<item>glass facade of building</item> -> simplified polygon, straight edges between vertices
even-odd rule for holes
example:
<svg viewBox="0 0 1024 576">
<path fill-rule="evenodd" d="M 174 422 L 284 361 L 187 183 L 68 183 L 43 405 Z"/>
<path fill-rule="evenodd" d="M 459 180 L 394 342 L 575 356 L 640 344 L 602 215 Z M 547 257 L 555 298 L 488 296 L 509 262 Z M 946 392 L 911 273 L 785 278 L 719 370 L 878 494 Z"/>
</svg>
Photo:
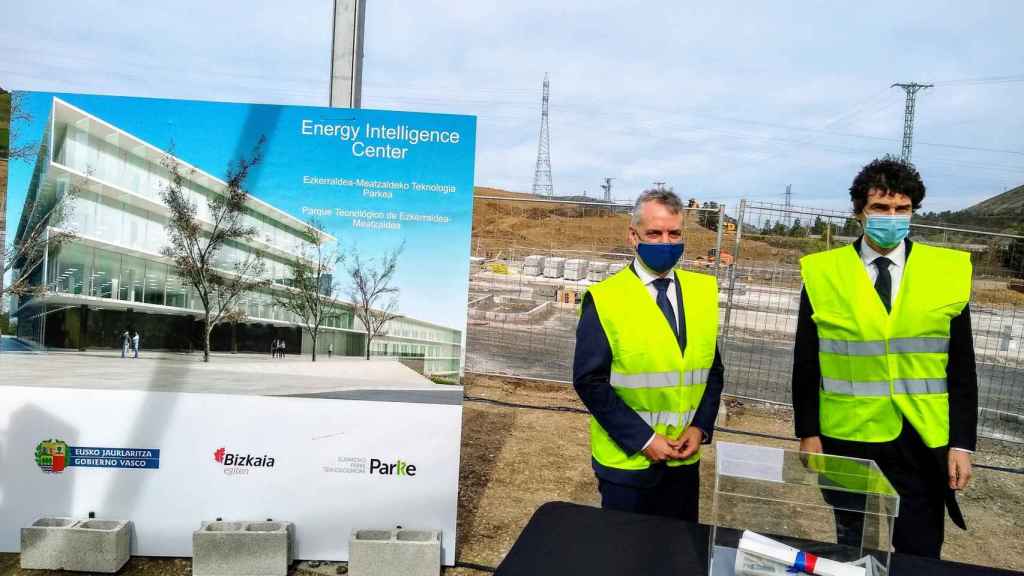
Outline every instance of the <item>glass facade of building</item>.
<svg viewBox="0 0 1024 576">
<path fill-rule="evenodd" d="M 191 349 L 203 309 L 197 293 L 160 252 L 167 244 L 167 210 L 159 194 L 168 184 L 168 171 L 153 159 L 160 151 L 56 99 L 48 133 L 54 140 L 39 160 L 53 165 L 37 166 L 29 196 L 50 193 L 68 199 L 65 219 L 50 226 L 75 232 L 75 239 L 48 251 L 45 268 L 33 273 L 34 282 L 46 284 L 46 297 L 22 298 L 19 304 L 19 335 L 52 347 L 117 346 L 119 331 L 144 321 L 150 324 L 149 348 Z M 274 293 L 286 290 L 290 258 L 302 249 L 304 223 L 254 199 L 243 215 L 244 223 L 256 229 L 256 237 L 245 243 L 233 243 L 223 248 L 214 260 L 217 267 L 227 271 L 247 256 L 261 257 L 270 287 L 243 295 L 236 304 L 247 318 L 237 325 L 216 327 L 213 349 L 267 351 L 273 338 L 285 337 L 290 352 L 308 351 L 309 339 L 301 333 L 298 317 L 274 303 Z M 424 358 L 425 373 L 459 373 L 462 332 L 403 317 L 389 323 L 387 335 L 376 338 L 370 351 L 375 356 Z M 349 305 L 339 300 L 335 314 L 328 319 L 317 347 L 323 353 L 332 345 L 336 354 L 361 355 L 365 352 L 365 336 Z M 209 220 L 207 199 L 224 187 L 218 180 L 195 170 L 185 184 L 186 193 L 197 208 L 200 220 Z M 73 118 L 59 123 L 54 118 Z"/>
</svg>

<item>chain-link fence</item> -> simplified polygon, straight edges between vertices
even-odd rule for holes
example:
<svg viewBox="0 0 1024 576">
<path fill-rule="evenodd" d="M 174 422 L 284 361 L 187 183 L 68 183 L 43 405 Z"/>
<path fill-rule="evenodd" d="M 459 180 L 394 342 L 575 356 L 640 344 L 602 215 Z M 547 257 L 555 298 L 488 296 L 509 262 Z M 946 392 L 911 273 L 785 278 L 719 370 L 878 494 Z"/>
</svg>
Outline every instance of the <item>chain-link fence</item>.
<svg viewBox="0 0 1024 576">
<path fill-rule="evenodd" d="M 633 256 L 626 237 L 631 206 L 597 201 L 574 202 L 523 197 L 482 196 L 476 199 L 466 366 L 472 372 L 571 382 L 577 300 L 587 286 L 628 264 Z M 725 358 L 727 392 L 735 396 L 782 404 L 790 403 L 793 346 L 801 288 L 799 260 L 803 255 L 851 243 L 860 235 L 860 225 L 845 212 L 741 201 L 732 218 L 718 204 L 691 201 L 686 213 L 684 267 L 718 275 L 720 284 L 722 349 Z M 979 383 L 979 431 L 983 436 L 1024 442 L 1024 298 L 1024 282 L 1024 237 L 914 224 L 912 239 L 971 252 L 975 276 L 971 307 Z"/>
<path fill-rule="evenodd" d="M 730 394 L 785 404 L 791 400 L 792 355 L 801 287 L 798 259 L 804 255 L 851 243 L 860 235 L 860 226 L 848 213 L 782 206 L 772 204 L 740 202 L 737 213 L 740 232 L 732 246 L 737 262 L 723 282 L 726 301 L 722 343 L 727 359 L 727 383 Z M 1015 290 L 1021 270 L 1020 251 L 1024 237 L 914 224 L 911 230 L 912 240 L 971 252 L 974 272 L 971 312 L 979 385 L 979 433 L 988 437 L 1024 442 L 1024 315 L 1024 296 Z"/>
<path fill-rule="evenodd" d="M 578 301 L 586 287 L 627 266 L 633 257 L 627 234 L 631 206 L 601 201 L 570 201 L 515 197 L 477 196 L 475 204 L 466 363 L 467 371 L 571 382 Z M 718 253 L 724 236 L 717 231 L 720 207 L 687 207 L 683 233 L 687 244 L 686 266 L 714 272 L 718 267 Z"/>
</svg>

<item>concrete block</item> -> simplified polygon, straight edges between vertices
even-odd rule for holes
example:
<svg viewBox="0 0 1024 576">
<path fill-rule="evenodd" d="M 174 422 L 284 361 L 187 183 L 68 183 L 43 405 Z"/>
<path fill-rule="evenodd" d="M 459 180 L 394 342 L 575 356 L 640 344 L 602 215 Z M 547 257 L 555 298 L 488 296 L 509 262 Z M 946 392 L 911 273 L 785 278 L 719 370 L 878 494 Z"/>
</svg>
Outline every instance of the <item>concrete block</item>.
<svg viewBox="0 0 1024 576">
<path fill-rule="evenodd" d="M 130 556 L 131 522 L 122 520 L 85 520 L 77 523 L 67 529 L 64 570 L 105 573 L 115 573 L 126 564 Z"/>
<path fill-rule="evenodd" d="M 588 266 L 587 279 L 595 282 L 604 280 L 607 276 L 608 267 L 608 263 L 601 261 L 591 261 Z"/>
<path fill-rule="evenodd" d="M 20 557 L 20 568 L 25 569 L 36 569 L 57 570 L 64 569 L 64 552 L 67 532 L 67 528 L 77 522 L 72 518 L 46 517 L 37 520 L 30 526 L 21 529 Z"/>
<path fill-rule="evenodd" d="M 42 518 L 29 527 L 22 529 L 20 563 L 22 568 L 77 571 L 103 573 L 115 573 L 126 564 L 130 556 L 131 522 L 121 520 L 91 520 L 78 521 L 68 518 Z"/>
<path fill-rule="evenodd" d="M 192 572 L 194 576 L 286 576 L 293 559 L 294 525 L 290 522 L 267 521 L 263 522 L 203 522 L 199 530 L 193 531 L 193 549 Z"/>
<path fill-rule="evenodd" d="M 549 257 L 545 259 L 543 275 L 548 278 L 559 278 L 563 275 L 565 263 L 565 258 L 559 257 Z"/>
<path fill-rule="evenodd" d="M 439 576 L 441 568 L 441 533 L 437 530 L 416 530 L 398 529 L 396 530 L 354 530 L 350 538 L 349 547 L 349 575 L 354 576 Z"/>
<path fill-rule="evenodd" d="M 564 278 L 568 280 L 581 280 L 586 279 L 588 272 L 588 261 L 580 259 L 570 259 L 565 261 L 564 266 Z"/>
</svg>

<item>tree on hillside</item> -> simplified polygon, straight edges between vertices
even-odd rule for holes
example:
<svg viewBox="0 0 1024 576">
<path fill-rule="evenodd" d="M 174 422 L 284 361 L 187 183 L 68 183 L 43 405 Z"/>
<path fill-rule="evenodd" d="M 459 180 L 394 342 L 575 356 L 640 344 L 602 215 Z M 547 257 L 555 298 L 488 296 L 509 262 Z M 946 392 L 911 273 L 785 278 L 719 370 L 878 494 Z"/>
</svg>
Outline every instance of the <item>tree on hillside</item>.
<svg viewBox="0 0 1024 576">
<path fill-rule="evenodd" d="M 811 228 L 811 233 L 815 235 L 821 236 L 825 234 L 826 228 L 826 222 L 820 215 L 816 215 L 813 224 Z"/>
<path fill-rule="evenodd" d="M 846 237 L 857 236 L 861 235 L 861 226 L 858 220 L 851 218 L 847 218 L 839 234 Z"/>
<path fill-rule="evenodd" d="M 327 247 L 327 236 L 322 231 L 322 226 L 317 220 L 310 220 L 303 232 L 303 244 L 289 264 L 289 271 L 287 281 L 288 289 L 275 297 L 276 304 L 297 316 L 303 328 L 310 337 L 312 344 L 312 362 L 317 360 L 317 345 L 322 328 L 327 321 L 339 315 L 340 311 L 335 302 L 337 283 L 334 279 L 334 273 L 344 260 L 343 254 L 336 247 Z"/>
<path fill-rule="evenodd" d="M 795 219 L 787 232 L 788 235 L 794 237 L 803 237 L 807 235 L 807 229 L 801 224 L 801 220 L 798 218 Z"/>
<path fill-rule="evenodd" d="M 347 270 L 350 280 L 349 294 L 354 307 L 355 316 L 361 321 L 366 336 L 365 357 L 369 361 L 373 339 L 387 334 L 387 326 L 389 322 L 400 317 L 397 311 L 399 289 L 391 285 L 398 268 L 398 259 L 404 249 L 404 242 L 399 247 L 378 259 L 365 260 L 361 257 L 358 249 L 354 249 Z"/>
<path fill-rule="evenodd" d="M 161 249 L 161 254 L 171 259 L 176 273 L 195 290 L 203 309 L 204 326 L 203 361 L 210 362 L 210 336 L 214 327 L 223 322 L 238 322 L 245 315 L 237 306 L 240 296 L 266 286 L 268 282 L 263 278 L 264 264 L 260 256 L 245 251 L 244 245 L 256 235 L 256 228 L 243 223 L 244 208 L 249 197 L 243 185 L 251 172 L 261 161 L 265 138 L 261 136 L 249 158 L 242 157 L 229 167 L 226 177 L 227 188 L 206 198 L 208 216 L 200 217 L 197 203 L 188 187 L 194 169 L 185 174 L 176 158 L 169 152 L 160 162 L 169 172 L 169 182 L 161 191 L 161 196 L 170 211 L 166 228 L 169 244 Z M 230 263 L 223 254 L 230 247 L 242 257 Z"/>
<path fill-rule="evenodd" d="M 705 201 L 701 207 L 705 210 L 701 210 L 699 220 L 700 225 L 710 230 L 717 230 L 719 219 L 719 214 L 718 210 L 719 206 L 716 201 Z"/>
</svg>

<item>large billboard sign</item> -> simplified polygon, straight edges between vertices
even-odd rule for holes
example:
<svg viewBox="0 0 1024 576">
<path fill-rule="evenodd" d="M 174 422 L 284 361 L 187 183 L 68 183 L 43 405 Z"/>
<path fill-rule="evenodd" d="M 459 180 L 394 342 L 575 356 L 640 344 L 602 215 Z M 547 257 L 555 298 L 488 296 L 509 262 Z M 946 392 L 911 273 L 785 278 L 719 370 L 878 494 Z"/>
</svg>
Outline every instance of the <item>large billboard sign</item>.
<svg viewBox="0 0 1024 576">
<path fill-rule="evenodd" d="M 345 558 L 344 533 L 349 528 L 398 525 L 443 529 L 446 564 L 454 561 L 455 516 L 466 318 L 476 119 L 453 115 L 17 92 L 13 148 L 33 151 L 9 162 L 4 295 L 14 332 L 0 337 L 0 491 L 0 550 L 17 549 L 17 529 L 41 515 L 112 514 L 136 521 L 136 554 L 189 554 L 170 533 L 215 517 L 272 517 L 296 522 L 300 558 Z M 377 483 L 382 476 L 408 485 Z"/>
</svg>

